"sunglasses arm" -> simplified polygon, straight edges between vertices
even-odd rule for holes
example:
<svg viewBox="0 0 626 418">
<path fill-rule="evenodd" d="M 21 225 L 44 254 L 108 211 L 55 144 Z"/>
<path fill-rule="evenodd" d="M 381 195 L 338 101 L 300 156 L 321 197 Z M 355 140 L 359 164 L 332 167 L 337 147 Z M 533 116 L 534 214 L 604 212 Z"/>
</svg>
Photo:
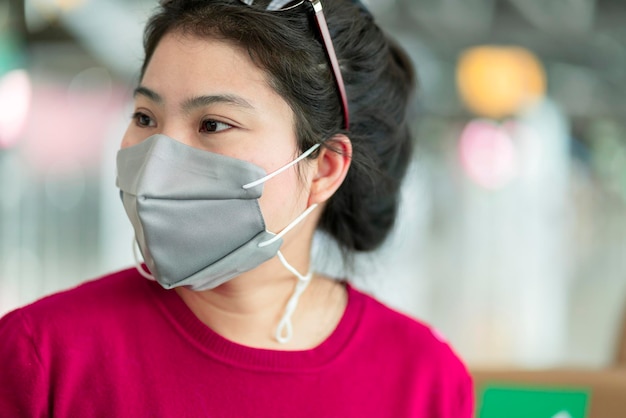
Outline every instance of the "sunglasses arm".
<svg viewBox="0 0 626 418">
<path fill-rule="evenodd" d="M 343 79 L 338 61 L 323 11 L 322 5 L 320 0 L 308 0 L 313 7 L 315 14 L 316 22 L 320 31 L 332 68 L 341 98 L 344 118 L 345 129 L 348 130 L 350 125 L 349 122 L 349 116 L 347 96 Z"/>
</svg>

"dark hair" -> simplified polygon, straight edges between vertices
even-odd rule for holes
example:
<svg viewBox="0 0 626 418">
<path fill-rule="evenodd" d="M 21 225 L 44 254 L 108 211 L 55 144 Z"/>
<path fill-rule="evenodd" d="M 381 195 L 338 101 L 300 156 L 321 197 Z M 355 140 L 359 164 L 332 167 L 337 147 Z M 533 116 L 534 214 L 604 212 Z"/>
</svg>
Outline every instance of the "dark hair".
<svg viewBox="0 0 626 418">
<path fill-rule="evenodd" d="M 295 115 L 295 128 L 301 152 L 318 142 L 332 149 L 331 137 L 344 132 L 350 139 L 353 147 L 351 166 L 344 182 L 327 203 L 318 227 L 332 236 L 345 252 L 373 250 L 385 240 L 395 220 L 399 198 L 399 188 L 412 154 L 412 141 L 407 122 L 407 109 L 415 84 L 413 70 L 408 57 L 374 22 L 373 18 L 361 4 L 348 0 L 333 0 L 322 3 L 341 69 L 349 102 L 350 120 L 349 130 L 345 131 L 340 99 L 330 65 L 308 4 L 280 12 L 269 12 L 243 5 L 239 0 L 199 1 L 195 0 L 175 0 L 164 4 L 148 22 L 144 36 L 145 58 L 142 69 L 142 76 L 159 42 L 166 33 L 177 32 L 194 36 L 219 38 L 243 48 L 257 65 L 266 71 L 271 85 L 290 105 Z"/>
</svg>

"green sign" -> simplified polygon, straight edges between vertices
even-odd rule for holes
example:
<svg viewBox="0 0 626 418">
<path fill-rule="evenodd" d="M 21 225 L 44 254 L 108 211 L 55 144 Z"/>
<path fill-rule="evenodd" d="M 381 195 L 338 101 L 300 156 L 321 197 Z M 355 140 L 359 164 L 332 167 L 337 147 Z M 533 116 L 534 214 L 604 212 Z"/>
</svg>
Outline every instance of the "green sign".
<svg viewBox="0 0 626 418">
<path fill-rule="evenodd" d="M 478 418 L 586 418 L 589 395 L 589 390 L 584 388 L 576 389 L 557 389 L 550 387 L 511 387 L 494 385 L 484 388 L 480 397 Z"/>
<path fill-rule="evenodd" d="M 10 31 L 3 31 L 0 27 L 0 77 L 5 73 L 16 68 L 20 68 L 23 64 L 23 51 L 17 38 Z"/>
</svg>

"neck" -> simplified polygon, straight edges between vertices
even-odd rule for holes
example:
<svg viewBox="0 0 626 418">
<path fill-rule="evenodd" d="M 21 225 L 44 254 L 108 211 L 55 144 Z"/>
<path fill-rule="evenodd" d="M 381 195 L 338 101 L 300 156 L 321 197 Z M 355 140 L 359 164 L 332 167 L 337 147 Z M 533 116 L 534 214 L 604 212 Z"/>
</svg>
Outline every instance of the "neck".
<svg viewBox="0 0 626 418">
<path fill-rule="evenodd" d="M 177 288 L 177 292 L 198 318 L 215 331 L 226 338 L 249 346 L 279 346 L 274 337 L 276 329 L 284 312 L 287 301 L 293 293 L 297 281 L 296 277 L 284 267 L 277 256 L 253 270 L 245 273 L 214 289 L 197 292 L 184 288 Z M 286 256 L 299 272 L 306 274 L 310 258 L 294 259 Z"/>
<path fill-rule="evenodd" d="M 243 345 L 260 348 L 283 350 L 299 350 L 311 348 L 322 342 L 333 331 L 341 316 L 346 304 L 345 291 L 338 283 L 317 276 L 312 281 L 308 289 L 302 294 L 296 310 L 291 319 L 294 330 L 293 338 L 286 343 L 279 343 L 275 337 L 277 327 L 284 313 L 287 302 L 293 293 L 298 279 L 291 273 L 275 257 L 252 271 L 245 273 L 212 290 L 197 292 L 184 288 L 176 288 L 177 292 L 186 304 L 199 319 L 216 332 L 227 339 Z M 307 272 L 310 260 L 308 256 L 297 259 L 292 251 L 285 254 L 285 258 L 304 276 Z"/>
</svg>

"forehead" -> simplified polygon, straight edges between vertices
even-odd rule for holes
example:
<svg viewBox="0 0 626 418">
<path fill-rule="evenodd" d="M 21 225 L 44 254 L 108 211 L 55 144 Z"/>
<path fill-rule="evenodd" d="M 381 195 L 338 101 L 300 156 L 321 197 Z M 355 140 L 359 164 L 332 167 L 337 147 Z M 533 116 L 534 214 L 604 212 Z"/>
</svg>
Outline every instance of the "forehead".
<svg viewBox="0 0 626 418">
<path fill-rule="evenodd" d="M 210 37 L 199 37 L 175 32 L 166 34 L 158 44 L 147 66 L 142 79 L 142 84 L 171 95 L 192 95 L 197 94 L 199 90 L 210 90 L 216 92 L 225 93 L 229 92 L 259 100 L 274 98 L 278 95 L 271 87 L 265 71 L 256 66 L 244 49 L 230 42 Z"/>
</svg>

